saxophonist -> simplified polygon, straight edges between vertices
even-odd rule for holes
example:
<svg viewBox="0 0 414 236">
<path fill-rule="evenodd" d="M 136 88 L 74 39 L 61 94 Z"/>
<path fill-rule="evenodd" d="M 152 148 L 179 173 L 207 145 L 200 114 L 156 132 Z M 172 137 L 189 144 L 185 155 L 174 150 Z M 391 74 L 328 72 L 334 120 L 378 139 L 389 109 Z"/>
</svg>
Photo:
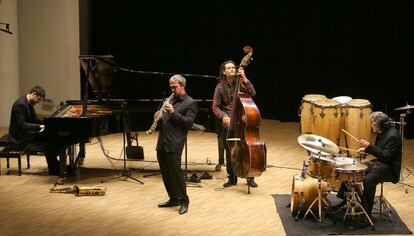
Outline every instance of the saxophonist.
<svg viewBox="0 0 414 236">
<path fill-rule="evenodd" d="M 189 198 L 186 192 L 186 186 L 184 178 L 181 172 L 181 156 L 186 139 L 188 131 L 193 125 L 197 111 L 197 102 L 187 94 L 185 90 L 186 86 L 186 79 L 181 75 L 173 75 L 169 80 L 170 89 L 174 95 L 165 101 L 160 111 L 157 111 L 154 116 L 155 120 L 161 114 L 159 119 L 160 130 L 156 147 L 158 163 L 159 163 L 164 185 L 169 197 L 168 201 L 158 204 L 158 207 L 167 207 L 180 206 L 179 210 L 179 214 L 184 214 L 188 212 L 189 202 Z"/>
</svg>

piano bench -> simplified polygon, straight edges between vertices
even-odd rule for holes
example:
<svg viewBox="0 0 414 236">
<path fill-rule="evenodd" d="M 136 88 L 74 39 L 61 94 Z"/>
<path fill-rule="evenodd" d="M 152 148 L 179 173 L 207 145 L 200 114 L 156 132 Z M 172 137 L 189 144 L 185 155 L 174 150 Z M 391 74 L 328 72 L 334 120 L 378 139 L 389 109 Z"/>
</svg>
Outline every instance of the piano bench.
<svg viewBox="0 0 414 236">
<path fill-rule="evenodd" d="M 8 147 L 4 147 L 0 152 L 0 158 L 6 158 L 7 160 L 7 169 L 11 168 L 10 167 L 9 158 L 16 158 L 18 162 L 18 173 L 20 177 L 21 175 L 21 157 L 24 152 L 23 150 L 13 150 Z"/>
</svg>

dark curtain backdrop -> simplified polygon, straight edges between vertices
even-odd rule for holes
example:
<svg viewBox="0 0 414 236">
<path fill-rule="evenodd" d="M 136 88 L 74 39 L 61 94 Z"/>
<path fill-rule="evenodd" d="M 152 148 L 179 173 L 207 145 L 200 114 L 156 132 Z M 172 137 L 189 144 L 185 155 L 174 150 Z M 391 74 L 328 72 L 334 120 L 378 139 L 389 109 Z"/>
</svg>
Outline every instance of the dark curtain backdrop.
<svg viewBox="0 0 414 236">
<path fill-rule="evenodd" d="M 146 1 L 126 0 L 120 1 L 92 0 L 89 3 L 89 43 L 89 54 L 113 54 L 119 66 L 137 70 L 217 75 L 218 67 L 224 60 L 233 59 L 238 64 L 243 56 L 242 48 L 246 45 L 250 45 L 254 48 L 253 62 L 245 71 L 256 87 L 257 95 L 254 99 L 264 117 L 286 121 L 299 121 L 298 110 L 302 98 L 305 94 L 318 93 L 331 97 L 343 95 L 368 99 L 376 110 L 382 110 L 394 117 L 399 117 L 393 108 L 405 105 L 406 102 L 414 104 L 414 32 L 414 1 L 340 0 L 334 1 L 318 0 L 299 1 L 291 0 L 247 1 L 243 0 L 233 1 Z M 129 84 L 126 94 L 138 97 L 160 97 L 168 95 L 168 76 L 154 76 L 120 72 L 116 79 Z M 190 77 L 188 81 L 188 91 L 194 98 L 212 98 L 214 87 L 217 82 L 213 79 Z"/>
</svg>

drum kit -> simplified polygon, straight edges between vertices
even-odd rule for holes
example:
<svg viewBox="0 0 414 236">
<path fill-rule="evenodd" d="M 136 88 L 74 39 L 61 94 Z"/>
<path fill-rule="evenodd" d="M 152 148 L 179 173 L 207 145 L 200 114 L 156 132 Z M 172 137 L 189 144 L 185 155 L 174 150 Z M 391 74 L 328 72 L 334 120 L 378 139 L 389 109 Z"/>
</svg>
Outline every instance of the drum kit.
<svg viewBox="0 0 414 236">
<path fill-rule="evenodd" d="M 319 222 L 322 222 L 326 214 L 331 207 L 327 197 L 329 191 L 338 191 L 339 187 L 342 183 L 347 185 L 349 190 L 347 194 L 347 204 L 342 208 L 346 210 L 343 220 L 344 223 L 348 216 L 365 215 L 373 228 L 373 223 L 359 201 L 356 190 L 361 186 L 365 176 L 365 170 L 367 166 L 358 162 L 355 158 L 340 156 L 340 149 L 334 142 L 327 138 L 318 135 L 310 134 L 303 134 L 298 137 L 298 142 L 304 149 L 308 151 L 309 159 L 304 162 L 301 175 L 295 175 L 293 179 L 291 199 L 291 212 L 296 221 L 302 214 L 304 220 L 309 213 Z M 339 209 L 335 214 L 339 214 Z"/>
</svg>

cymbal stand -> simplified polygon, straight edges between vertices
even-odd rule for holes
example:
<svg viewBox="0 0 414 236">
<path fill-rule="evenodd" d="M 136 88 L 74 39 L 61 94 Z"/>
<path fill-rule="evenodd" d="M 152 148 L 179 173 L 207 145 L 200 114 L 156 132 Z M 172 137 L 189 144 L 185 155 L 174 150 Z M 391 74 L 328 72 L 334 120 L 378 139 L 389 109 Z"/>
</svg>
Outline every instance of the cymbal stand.
<svg viewBox="0 0 414 236">
<path fill-rule="evenodd" d="M 403 184 L 405 193 L 408 193 L 408 189 L 407 186 L 412 187 L 414 187 L 406 183 L 407 178 L 412 175 L 413 175 L 413 173 L 409 168 L 405 167 L 404 162 L 405 164 L 404 155 L 404 142 L 405 144 L 404 135 L 404 127 L 406 123 L 405 121 L 405 117 L 412 112 L 408 109 L 407 110 L 405 113 L 401 113 L 400 116 L 400 121 L 395 123 L 399 124 L 399 129 L 401 137 L 402 146 L 401 150 L 402 150 L 401 172 L 400 173 L 400 182 Z M 406 175 L 404 175 L 404 171 L 408 172 L 408 174 Z"/>
<path fill-rule="evenodd" d="M 370 224 L 372 228 L 372 230 L 375 230 L 375 227 L 371 219 L 366 211 L 363 207 L 358 198 L 356 188 L 357 182 L 355 181 L 348 181 L 349 187 L 350 188 L 349 192 L 350 192 L 347 196 L 347 204 L 345 205 L 341 208 L 336 211 L 335 216 L 339 213 L 342 209 L 346 209 L 343 219 L 342 224 L 342 230 L 346 219 L 349 215 L 351 217 L 351 221 L 350 224 L 354 221 L 354 217 L 358 215 L 363 215 L 366 217 Z"/>
<path fill-rule="evenodd" d="M 310 212 L 314 218 L 319 222 L 322 222 L 327 211 L 326 209 L 323 215 L 322 213 L 322 204 L 326 205 L 326 207 L 330 208 L 330 204 L 326 201 L 326 199 L 322 197 L 322 185 L 321 172 L 321 168 L 320 161 L 317 162 L 318 168 L 318 196 L 312 203 L 308 208 L 302 220 L 303 221 Z M 318 203 L 318 210 L 317 215 L 313 212 L 312 208 L 314 204 Z M 318 155 L 318 159 L 321 155 L 321 154 L 319 151 Z"/>
</svg>

